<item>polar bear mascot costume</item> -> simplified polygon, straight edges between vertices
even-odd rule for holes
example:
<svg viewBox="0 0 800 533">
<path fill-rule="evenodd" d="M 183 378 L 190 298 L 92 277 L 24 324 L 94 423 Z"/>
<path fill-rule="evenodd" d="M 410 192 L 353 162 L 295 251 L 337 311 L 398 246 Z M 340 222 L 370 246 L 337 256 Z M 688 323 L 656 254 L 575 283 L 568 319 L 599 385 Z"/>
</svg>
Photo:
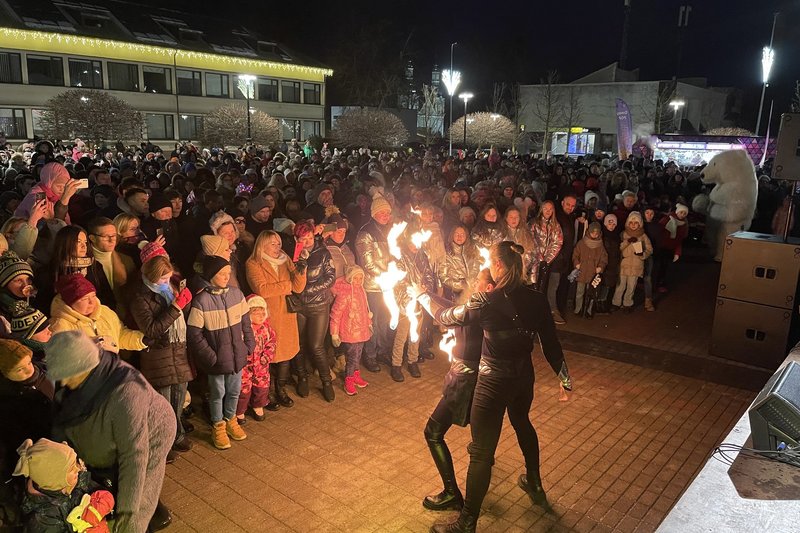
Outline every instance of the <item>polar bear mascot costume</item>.
<svg viewBox="0 0 800 533">
<path fill-rule="evenodd" d="M 701 178 L 704 184 L 715 184 L 709 195 L 709 202 L 706 230 L 706 239 L 714 255 L 715 261 L 722 261 L 723 251 L 726 238 L 729 234 L 742 230 L 748 230 L 755 213 L 758 188 L 754 165 L 746 150 L 728 150 L 720 153 L 713 157 L 702 171 Z"/>
</svg>

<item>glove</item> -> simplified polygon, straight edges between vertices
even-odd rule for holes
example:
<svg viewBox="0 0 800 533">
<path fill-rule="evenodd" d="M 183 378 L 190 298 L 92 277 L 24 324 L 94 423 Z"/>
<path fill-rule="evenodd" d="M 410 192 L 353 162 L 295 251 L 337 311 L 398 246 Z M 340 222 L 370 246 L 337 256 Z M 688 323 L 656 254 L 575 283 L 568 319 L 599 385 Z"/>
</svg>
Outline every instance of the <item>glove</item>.
<svg viewBox="0 0 800 533">
<path fill-rule="evenodd" d="M 331 337 L 332 345 L 335 347 L 339 347 L 341 344 L 341 339 L 339 335 L 332 335 Z"/>
<path fill-rule="evenodd" d="M 307 268 L 307 263 L 304 261 L 300 261 L 294 266 L 296 266 L 296 270 L 299 275 L 303 275 L 305 272 Z"/>
<path fill-rule="evenodd" d="M 191 291 L 187 288 L 183 288 L 177 296 L 175 300 L 175 304 L 179 309 L 183 310 L 192 300 L 192 295 Z"/>
<path fill-rule="evenodd" d="M 572 384 L 567 365 L 565 361 L 564 361 L 559 372 L 558 373 L 558 377 L 564 390 L 568 391 L 572 391 Z"/>
<path fill-rule="evenodd" d="M 638 242 L 636 241 L 639 240 L 635 237 L 631 237 L 626 240 L 630 243 Z"/>
</svg>

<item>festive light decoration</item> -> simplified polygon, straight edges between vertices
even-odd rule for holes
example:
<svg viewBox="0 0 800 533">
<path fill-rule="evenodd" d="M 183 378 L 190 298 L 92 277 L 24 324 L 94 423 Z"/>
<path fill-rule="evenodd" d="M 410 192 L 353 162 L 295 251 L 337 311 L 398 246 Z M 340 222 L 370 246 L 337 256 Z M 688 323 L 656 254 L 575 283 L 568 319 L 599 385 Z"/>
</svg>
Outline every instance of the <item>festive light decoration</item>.
<svg viewBox="0 0 800 533">
<path fill-rule="evenodd" d="M 90 37 L 20 29 L 0 28 L 0 48 L 71 55 L 76 55 L 164 65 L 227 72 L 239 72 L 244 71 L 259 75 L 288 77 L 310 81 L 324 81 L 324 77 L 334 75 L 331 69 L 233 56 L 192 51 L 173 48 Z"/>
<path fill-rule="evenodd" d="M 454 329 L 448 328 L 439 343 L 439 347 L 443 352 L 447 354 L 449 362 L 453 360 L 453 351 L 455 347 L 456 343 L 456 338 Z"/>
</svg>

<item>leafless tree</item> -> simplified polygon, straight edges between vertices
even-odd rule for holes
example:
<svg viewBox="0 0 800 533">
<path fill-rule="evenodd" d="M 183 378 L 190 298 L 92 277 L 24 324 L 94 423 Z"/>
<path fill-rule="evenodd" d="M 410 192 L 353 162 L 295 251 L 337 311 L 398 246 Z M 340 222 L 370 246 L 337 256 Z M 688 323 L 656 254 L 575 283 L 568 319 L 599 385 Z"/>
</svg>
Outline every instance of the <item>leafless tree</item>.
<svg viewBox="0 0 800 533">
<path fill-rule="evenodd" d="M 514 124 L 518 139 L 522 135 L 521 130 L 521 118 L 527 107 L 527 101 L 521 97 L 520 82 L 514 82 L 509 89 L 509 113 Z M 512 150 L 516 153 L 516 141 L 513 147 L 512 145 Z"/>
<path fill-rule="evenodd" d="M 548 72 L 546 77 L 542 79 L 538 88 L 538 93 L 532 109 L 532 114 L 539 120 L 543 130 L 543 140 L 542 145 L 544 156 L 548 153 L 550 149 L 551 139 L 550 130 L 561 121 L 563 102 L 563 93 L 557 85 L 559 84 L 559 76 L 557 71 L 552 70 Z"/>
<path fill-rule="evenodd" d="M 508 113 L 507 94 L 509 90 L 508 84 L 504 82 L 495 82 L 493 85 L 493 93 L 491 106 L 488 110 L 493 113 L 507 115 Z"/>
<path fill-rule="evenodd" d="M 678 125 L 674 123 L 674 113 L 669 105 L 676 93 L 676 81 L 667 81 L 659 83 L 657 90 L 640 106 L 637 116 L 640 117 L 642 122 L 646 122 L 652 125 L 652 134 L 664 133 L 670 127 L 676 128 Z"/>
<path fill-rule="evenodd" d="M 78 137 L 93 144 L 109 141 L 129 141 L 142 139 L 143 116 L 127 103 L 103 91 L 95 91 L 83 89 L 72 89 L 60 93 L 47 101 L 41 117 L 41 124 L 45 137 L 57 140 L 72 139 Z"/>
<path fill-rule="evenodd" d="M 245 104 L 233 103 L 217 108 L 204 117 L 203 128 L 200 137 L 202 143 L 206 146 L 243 146 L 247 140 L 247 110 Z M 254 144 L 268 145 L 282 139 L 278 121 L 267 113 L 257 110 L 250 110 L 251 136 Z"/>
<path fill-rule="evenodd" d="M 438 91 L 438 87 L 422 84 L 421 105 L 418 113 L 420 118 L 419 122 L 420 132 L 423 137 L 426 146 L 430 145 L 436 138 L 441 136 L 444 114 L 443 100 Z"/>
<path fill-rule="evenodd" d="M 579 95 L 576 92 L 575 87 L 570 87 L 565 96 L 563 112 L 562 114 L 567 128 L 567 147 L 565 153 L 569 153 L 569 148 L 572 132 L 571 134 L 571 129 L 579 125 L 583 117 L 582 116 L 583 110 Z"/>
<path fill-rule="evenodd" d="M 796 113 L 800 113 L 800 80 L 797 80 L 796 82 L 794 91 L 791 103 L 791 111 Z"/>
<path fill-rule="evenodd" d="M 341 145 L 355 147 L 388 148 L 397 147 L 408 140 L 408 131 L 397 116 L 387 111 L 365 108 L 359 109 L 349 109 L 337 118 L 335 128 L 330 135 Z"/>
<path fill-rule="evenodd" d="M 516 142 L 516 132 L 513 122 L 506 117 L 498 114 L 485 112 L 467 114 L 466 145 L 471 148 L 482 149 L 493 145 L 499 148 L 511 147 Z M 453 139 L 463 139 L 464 125 L 464 117 L 461 117 L 452 124 Z"/>
</svg>

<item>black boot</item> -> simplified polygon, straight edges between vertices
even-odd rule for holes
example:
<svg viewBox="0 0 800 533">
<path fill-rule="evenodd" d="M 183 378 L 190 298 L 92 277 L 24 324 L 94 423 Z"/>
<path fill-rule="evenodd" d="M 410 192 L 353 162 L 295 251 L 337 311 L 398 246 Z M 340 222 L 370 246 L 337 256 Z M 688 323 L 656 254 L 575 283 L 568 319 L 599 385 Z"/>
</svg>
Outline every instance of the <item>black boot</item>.
<svg viewBox="0 0 800 533">
<path fill-rule="evenodd" d="M 294 366 L 297 374 L 296 391 L 297 395 L 302 398 L 308 397 L 309 393 L 308 372 L 304 356 L 303 357 L 302 351 L 295 356 L 296 362 Z"/>
<path fill-rule="evenodd" d="M 150 520 L 148 527 L 148 531 L 159 531 L 168 527 L 171 523 L 172 519 L 171 514 L 167 507 L 159 500 L 155 510 L 154 514 Z"/>
<path fill-rule="evenodd" d="M 290 368 L 288 360 L 283 362 L 279 363 L 278 372 L 278 381 L 276 385 L 276 393 L 279 404 L 284 407 L 292 407 L 294 403 L 292 399 L 289 396 L 286 390 L 286 384 L 288 379 Z"/>
<path fill-rule="evenodd" d="M 529 496 L 533 504 L 541 507 L 548 512 L 552 512 L 552 508 L 547 500 L 545 492 L 542 486 L 540 478 L 532 479 L 534 481 L 529 483 L 527 474 L 521 474 L 518 479 L 518 486 L 524 490 Z"/>
<path fill-rule="evenodd" d="M 268 405 L 264 408 L 269 411 L 275 411 L 279 410 L 281 406 L 278 400 L 276 391 L 277 377 L 273 371 L 271 377 L 270 385 L 268 393 Z"/>
<path fill-rule="evenodd" d="M 444 434 L 446 430 L 441 424 L 430 417 L 425 428 L 425 436 L 432 457 L 443 482 L 444 490 L 438 494 L 425 497 L 422 505 L 427 509 L 435 511 L 452 510 L 460 510 L 463 506 L 463 497 L 457 485 L 451 453 L 444 440 Z"/>
<path fill-rule="evenodd" d="M 477 518 L 466 513 L 462 510 L 461 514 L 458 517 L 434 524 L 429 531 L 432 533 L 476 533 Z"/>
<path fill-rule="evenodd" d="M 335 397 L 335 392 L 333 387 L 330 381 L 326 381 L 328 382 L 323 382 L 322 387 L 322 395 L 326 402 L 330 403 L 334 401 Z"/>
</svg>

